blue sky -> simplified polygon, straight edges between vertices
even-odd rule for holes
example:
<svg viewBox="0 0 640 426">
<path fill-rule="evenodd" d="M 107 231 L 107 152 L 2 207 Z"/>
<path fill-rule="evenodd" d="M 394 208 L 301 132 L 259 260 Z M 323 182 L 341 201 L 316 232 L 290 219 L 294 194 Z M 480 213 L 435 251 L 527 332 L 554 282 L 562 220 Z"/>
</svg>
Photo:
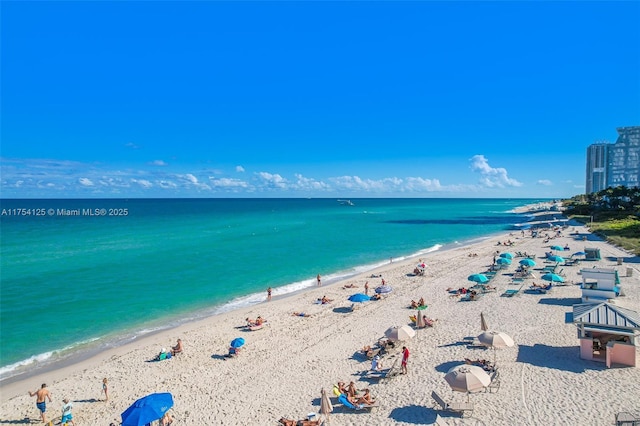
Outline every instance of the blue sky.
<svg viewBox="0 0 640 426">
<path fill-rule="evenodd" d="M 584 192 L 586 147 L 598 141 L 616 142 L 616 127 L 640 125 L 640 2 L 164 2 L 2 2 L 2 66 L 1 191 L 5 198 L 171 197 L 568 197 Z"/>
</svg>

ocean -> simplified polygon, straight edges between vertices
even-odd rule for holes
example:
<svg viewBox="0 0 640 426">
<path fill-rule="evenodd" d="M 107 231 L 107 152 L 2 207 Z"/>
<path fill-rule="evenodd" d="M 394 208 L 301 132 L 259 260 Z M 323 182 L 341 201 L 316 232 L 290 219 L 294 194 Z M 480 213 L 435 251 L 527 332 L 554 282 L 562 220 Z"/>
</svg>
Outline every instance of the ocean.
<svg viewBox="0 0 640 426">
<path fill-rule="evenodd" d="M 530 218 L 513 212 L 516 207 L 548 201 L 528 199 L 352 199 L 353 206 L 330 199 L 71 199 L 63 200 L 0 200 L 0 344 L 0 381 L 71 358 L 121 345 L 142 335 L 245 306 L 264 302 L 267 287 L 272 287 L 274 298 L 315 286 L 318 273 L 326 284 L 386 264 L 390 259 L 401 260 L 513 230 Z"/>
</svg>

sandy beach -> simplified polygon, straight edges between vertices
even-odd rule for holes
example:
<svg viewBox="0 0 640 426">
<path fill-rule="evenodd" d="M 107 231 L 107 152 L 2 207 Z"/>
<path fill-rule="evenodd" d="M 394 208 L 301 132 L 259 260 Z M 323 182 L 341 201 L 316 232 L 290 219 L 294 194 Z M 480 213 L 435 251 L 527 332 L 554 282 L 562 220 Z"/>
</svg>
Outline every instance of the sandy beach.
<svg viewBox="0 0 640 426">
<path fill-rule="evenodd" d="M 424 277 L 411 274 L 418 259 L 394 262 L 376 271 L 394 290 L 381 300 L 363 303 L 351 312 L 348 295 L 363 291 L 368 280 L 371 294 L 381 283 L 381 277 L 371 277 L 371 272 L 290 296 L 266 301 L 251 308 L 225 313 L 136 341 L 66 368 L 4 386 L 1 391 L 0 424 L 40 424 L 35 398 L 28 395 L 47 382 L 54 402 L 48 403 L 47 418 L 58 417 L 65 397 L 73 401 L 75 424 L 101 426 L 120 421 L 120 415 L 134 400 L 153 392 L 173 393 L 175 425 L 277 425 L 280 418 L 301 419 L 319 411 L 321 388 L 330 392 L 337 381 L 354 381 L 358 389 L 369 388 L 380 407 L 356 412 L 337 405 L 330 417 L 331 425 L 409 425 L 433 423 L 439 413 L 445 424 L 530 425 L 544 424 L 595 425 L 613 424 L 616 413 L 624 411 L 640 414 L 640 368 L 619 367 L 607 369 L 603 363 L 580 360 L 576 326 L 564 318 L 580 300 L 579 271 L 593 266 L 618 269 L 624 295 L 614 301 L 619 306 L 640 311 L 640 259 L 589 234 L 587 228 L 577 225 L 562 230 L 563 235 L 548 242 L 517 232 L 487 239 L 479 243 L 431 253 L 422 259 L 427 265 Z M 472 286 L 466 277 L 486 270 L 492 263 L 495 250 L 535 254 L 534 274 L 545 265 L 543 257 L 551 245 L 570 246 L 569 254 L 592 246 L 600 249 L 603 259 L 562 267 L 569 285 L 556 287 L 548 294 L 521 293 L 514 297 L 500 297 L 505 290 L 519 287 L 510 283 L 519 258 L 489 283 L 497 289 L 475 301 L 463 302 L 446 289 Z M 484 313 L 490 329 L 505 332 L 513 338 L 516 346 L 495 351 L 502 384 L 496 393 L 482 392 L 468 396 L 475 408 L 471 419 L 436 409 L 430 393 L 435 390 L 447 401 L 466 401 L 468 395 L 452 391 L 443 378 L 448 369 L 469 358 L 493 359 L 493 350 L 469 347 L 469 340 L 481 333 L 480 312 Z M 380 381 L 362 378 L 371 363 L 359 350 L 378 341 L 389 327 L 411 324 L 409 302 L 423 297 L 427 303 L 426 316 L 437 320 L 433 327 L 417 330 L 415 338 L 403 342 L 410 350 L 407 374 Z M 169 360 L 150 362 L 162 347 L 169 348 L 181 337 L 186 351 Z M 257 331 L 244 330 L 245 318 L 260 315 L 268 320 L 267 326 Z M 226 359 L 229 342 L 239 336 L 246 341 L 238 358 Z M 102 378 L 109 380 L 109 401 L 103 401 Z M 383 364 L 388 367 L 399 352 L 383 357 Z M 324 295 L 334 302 L 324 305 L 313 303 Z M 498 241 L 512 240 L 513 246 L 497 246 Z M 291 315 L 294 311 L 312 314 L 307 318 Z M 533 282 L 544 283 L 540 278 L 525 281 L 525 289 Z M 545 221 L 544 213 L 538 213 L 540 221 Z"/>
</svg>

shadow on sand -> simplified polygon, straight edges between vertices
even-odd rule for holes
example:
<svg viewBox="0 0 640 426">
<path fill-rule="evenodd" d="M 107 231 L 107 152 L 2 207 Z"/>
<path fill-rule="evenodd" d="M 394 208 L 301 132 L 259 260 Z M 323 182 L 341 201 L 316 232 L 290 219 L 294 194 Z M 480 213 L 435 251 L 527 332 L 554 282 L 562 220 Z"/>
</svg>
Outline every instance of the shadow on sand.
<svg viewBox="0 0 640 426">
<path fill-rule="evenodd" d="M 537 303 L 547 305 L 564 306 L 571 306 L 582 303 L 581 298 L 542 298 Z"/>
<path fill-rule="evenodd" d="M 519 345 L 518 350 L 517 362 L 525 363 L 536 366 L 549 368 L 577 373 L 582 373 L 588 370 L 605 370 L 605 365 L 596 362 L 584 360 L 579 357 L 579 346 L 563 347 L 558 347 L 541 344 L 536 344 L 532 346 Z"/>
<path fill-rule="evenodd" d="M 422 424 L 420 425 L 434 424 L 439 413 L 435 409 L 416 405 L 410 405 L 403 407 L 397 407 L 392 410 L 389 416 L 389 418 L 397 422 L 412 424 Z M 444 412 L 439 415 L 443 417 Z"/>
</svg>

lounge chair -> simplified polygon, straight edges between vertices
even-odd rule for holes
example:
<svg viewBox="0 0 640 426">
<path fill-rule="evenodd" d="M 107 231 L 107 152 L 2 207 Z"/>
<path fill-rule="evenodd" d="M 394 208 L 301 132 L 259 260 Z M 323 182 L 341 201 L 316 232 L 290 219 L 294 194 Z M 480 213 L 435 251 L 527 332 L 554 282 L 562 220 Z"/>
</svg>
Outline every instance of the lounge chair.
<svg viewBox="0 0 640 426">
<path fill-rule="evenodd" d="M 485 388 L 486 392 L 494 393 L 493 392 L 493 391 L 497 392 L 499 390 L 500 386 L 500 380 L 499 373 L 497 369 L 494 369 L 494 370 L 490 377 L 491 379 L 490 385 Z"/>
<path fill-rule="evenodd" d="M 396 358 L 394 362 L 390 368 L 379 370 L 369 370 L 364 376 L 364 378 L 378 380 L 382 380 L 391 378 L 397 376 L 400 372 L 397 366 L 398 358 Z"/>
<path fill-rule="evenodd" d="M 459 413 L 464 417 L 467 412 L 470 415 L 472 415 L 474 408 L 473 403 L 463 402 L 455 402 L 447 403 L 433 390 L 431 396 L 436 403 L 436 405 L 440 406 L 443 411 L 449 411 Z"/>
<path fill-rule="evenodd" d="M 517 289 L 508 289 L 500 296 L 505 297 L 512 297 L 519 294 L 519 293 L 523 286 L 522 285 Z"/>
<path fill-rule="evenodd" d="M 355 405 L 348 401 L 346 395 L 342 394 L 338 397 L 338 403 L 354 411 L 367 409 L 371 409 L 379 406 L 379 402 L 377 399 L 374 404 L 359 404 Z"/>
</svg>

